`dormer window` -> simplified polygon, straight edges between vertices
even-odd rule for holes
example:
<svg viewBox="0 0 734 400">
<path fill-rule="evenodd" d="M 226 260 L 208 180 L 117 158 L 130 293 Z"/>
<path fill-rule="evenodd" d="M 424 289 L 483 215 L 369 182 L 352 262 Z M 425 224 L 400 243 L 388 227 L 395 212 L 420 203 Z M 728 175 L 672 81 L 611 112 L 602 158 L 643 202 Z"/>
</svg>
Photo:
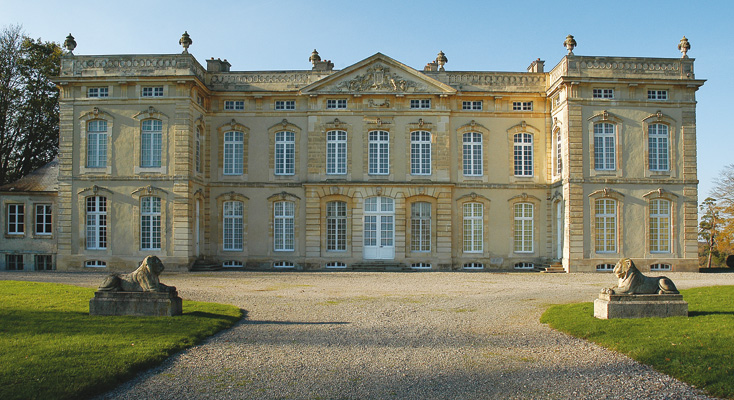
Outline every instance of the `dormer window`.
<svg viewBox="0 0 734 400">
<path fill-rule="evenodd" d="M 410 102 L 410 108 L 413 109 L 430 109 L 431 107 L 431 100 L 429 99 L 411 99 Z"/>
<path fill-rule="evenodd" d="M 593 89 L 592 97 L 595 99 L 613 99 L 614 97 L 614 89 L 596 88 Z"/>
</svg>

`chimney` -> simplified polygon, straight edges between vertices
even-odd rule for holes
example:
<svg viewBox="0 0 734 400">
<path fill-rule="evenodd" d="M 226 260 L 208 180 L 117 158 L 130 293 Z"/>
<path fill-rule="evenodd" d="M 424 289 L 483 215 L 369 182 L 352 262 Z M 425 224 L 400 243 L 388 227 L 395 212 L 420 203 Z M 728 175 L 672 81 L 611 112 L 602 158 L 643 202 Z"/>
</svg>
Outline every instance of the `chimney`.
<svg viewBox="0 0 734 400">
<path fill-rule="evenodd" d="M 231 65 L 226 59 L 222 61 L 221 59 L 216 59 L 216 61 L 213 57 L 207 61 L 207 72 L 230 72 Z"/>
<path fill-rule="evenodd" d="M 533 61 L 527 69 L 527 72 L 532 73 L 543 73 L 544 71 L 544 61 L 542 61 L 539 57 L 537 60 Z"/>
</svg>

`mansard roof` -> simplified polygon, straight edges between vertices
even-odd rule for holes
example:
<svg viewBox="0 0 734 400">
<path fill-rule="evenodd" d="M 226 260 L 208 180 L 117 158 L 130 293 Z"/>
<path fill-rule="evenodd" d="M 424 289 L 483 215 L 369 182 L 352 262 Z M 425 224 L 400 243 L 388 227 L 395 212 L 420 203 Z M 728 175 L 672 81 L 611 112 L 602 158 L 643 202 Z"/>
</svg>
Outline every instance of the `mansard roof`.
<svg viewBox="0 0 734 400">
<path fill-rule="evenodd" d="M 52 161 L 23 177 L 13 182 L 0 186 L 0 192 L 56 192 L 58 189 L 59 160 L 58 157 Z"/>
</svg>

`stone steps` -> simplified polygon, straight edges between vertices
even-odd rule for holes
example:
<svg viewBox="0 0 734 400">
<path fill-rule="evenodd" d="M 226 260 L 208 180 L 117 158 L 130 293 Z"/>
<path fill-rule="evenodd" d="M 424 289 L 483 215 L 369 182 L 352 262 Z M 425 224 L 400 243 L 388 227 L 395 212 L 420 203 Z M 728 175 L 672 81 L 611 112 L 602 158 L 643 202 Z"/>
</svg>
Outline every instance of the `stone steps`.
<svg viewBox="0 0 734 400">
<path fill-rule="evenodd" d="M 194 272 L 211 271 L 218 271 L 223 269 L 222 263 L 218 263 L 211 260 L 199 259 L 194 262 L 188 271 Z"/>
<path fill-rule="evenodd" d="M 541 273 L 566 273 L 566 272 L 561 263 L 556 263 L 544 268 L 541 268 Z"/>
<path fill-rule="evenodd" d="M 364 263 L 356 263 L 349 266 L 347 270 L 357 271 L 374 272 L 393 272 L 414 271 L 409 267 L 400 263 L 369 262 Z"/>
</svg>

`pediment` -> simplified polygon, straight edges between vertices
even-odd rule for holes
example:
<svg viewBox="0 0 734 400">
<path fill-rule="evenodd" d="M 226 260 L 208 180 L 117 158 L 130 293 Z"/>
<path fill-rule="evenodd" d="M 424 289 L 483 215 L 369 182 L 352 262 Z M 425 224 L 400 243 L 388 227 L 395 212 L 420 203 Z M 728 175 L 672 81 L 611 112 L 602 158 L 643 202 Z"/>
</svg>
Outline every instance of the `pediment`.
<svg viewBox="0 0 734 400">
<path fill-rule="evenodd" d="M 413 93 L 420 94 L 452 94 L 457 93 L 455 89 L 383 54 L 378 53 L 370 57 L 303 88 L 300 93 L 305 95 L 324 94 L 407 94 Z"/>
</svg>

